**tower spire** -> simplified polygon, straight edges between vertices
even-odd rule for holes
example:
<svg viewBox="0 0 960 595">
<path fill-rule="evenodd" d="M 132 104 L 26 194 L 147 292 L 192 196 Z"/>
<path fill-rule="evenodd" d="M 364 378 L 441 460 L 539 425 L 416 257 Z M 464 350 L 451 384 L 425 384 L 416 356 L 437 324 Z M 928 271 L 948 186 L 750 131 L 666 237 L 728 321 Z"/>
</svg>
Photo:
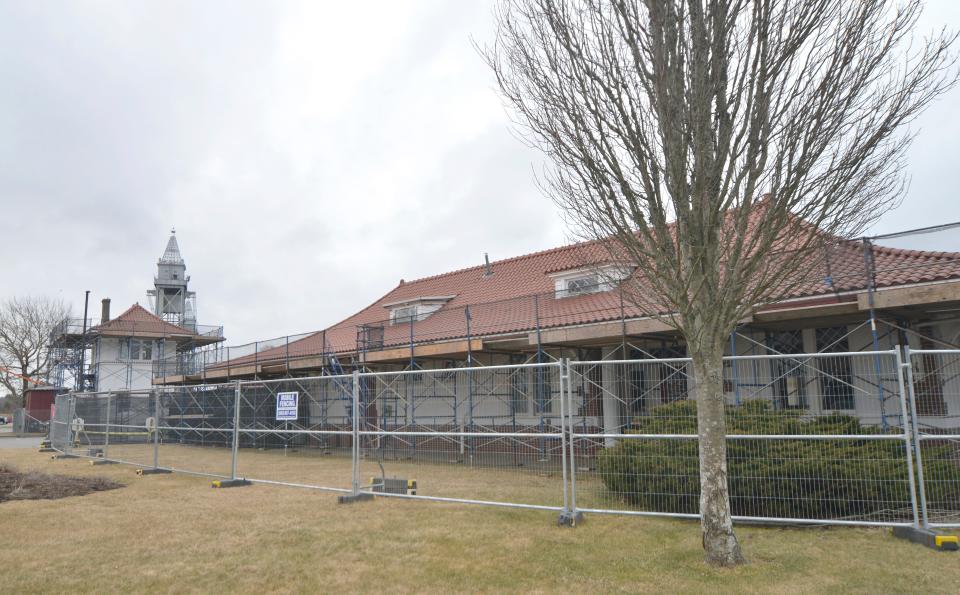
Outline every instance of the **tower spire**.
<svg viewBox="0 0 960 595">
<path fill-rule="evenodd" d="M 183 264 L 183 260 L 180 251 L 177 239 L 175 233 L 176 233 L 175 228 L 171 228 L 171 235 L 167 242 L 165 250 L 159 261 L 160 264 Z"/>
<path fill-rule="evenodd" d="M 190 328 L 196 324 L 196 314 L 195 293 L 188 290 L 189 277 L 186 273 L 186 269 L 177 240 L 175 228 L 171 228 L 170 235 L 164 251 L 158 262 L 157 274 L 154 279 L 154 289 L 148 291 L 152 312 L 164 320 L 172 323 Z"/>
</svg>

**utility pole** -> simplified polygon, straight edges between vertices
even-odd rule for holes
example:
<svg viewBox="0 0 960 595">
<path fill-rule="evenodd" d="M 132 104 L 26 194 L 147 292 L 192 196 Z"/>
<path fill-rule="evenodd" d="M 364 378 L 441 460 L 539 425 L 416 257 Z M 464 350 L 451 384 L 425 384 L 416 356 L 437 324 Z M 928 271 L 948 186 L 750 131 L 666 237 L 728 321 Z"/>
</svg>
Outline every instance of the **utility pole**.
<svg viewBox="0 0 960 595">
<path fill-rule="evenodd" d="M 90 289 L 85 291 L 84 310 L 82 325 L 81 345 L 79 352 L 79 358 L 77 376 L 75 384 L 78 392 L 85 392 L 86 388 L 86 384 L 84 371 L 87 329 L 87 321 Z"/>
</svg>

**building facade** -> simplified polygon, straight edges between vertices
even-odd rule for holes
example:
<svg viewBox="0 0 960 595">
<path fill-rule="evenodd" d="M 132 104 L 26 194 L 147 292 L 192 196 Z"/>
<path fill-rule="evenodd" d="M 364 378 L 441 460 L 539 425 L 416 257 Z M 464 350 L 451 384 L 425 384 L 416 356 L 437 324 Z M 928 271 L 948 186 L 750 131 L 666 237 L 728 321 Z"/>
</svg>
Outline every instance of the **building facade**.
<svg viewBox="0 0 960 595">
<path fill-rule="evenodd" d="M 154 278 L 154 288 L 147 292 L 151 309 L 135 304 L 115 318 L 111 318 L 109 298 L 102 299 L 101 319 L 65 320 L 51 336 L 51 349 L 53 362 L 51 383 L 60 388 L 87 391 L 147 390 L 152 388 L 156 368 L 166 362 L 187 361 L 200 350 L 224 341 L 223 327 L 198 325 L 196 321 L 196 294 L 188 289 L 189 279 L 175 234 L 172 230 L 165 249 L 157 264 L 157 273 Z"/>
<path fill-rule="evenodd" d="M 607 252 L 593 243 L 572 245 L 398 284 L 376 302 L 334 326 L 294 340 L 277 339 L 220 351 L 200 369 L 164 368 L 156 382 L 170 384 L 340 374 L 354 369 L 379 371 L 474 367 L 555 361 L 560 358 L 585 361 L 649 360 L 647 365 L 633 367 L 597 366 L 578 377 L 573 406 L 583 422 L 613 434 L 623 429 L 633 414 L 640 415 L 659 405 L 687 398 L 693 389 L 692 373 L 681 360 L 687 353 L 682 337 L 668 324 L 668 311 L 650 315 L 649 308 L 636 304 L 620 289 L 625 278 L 642 284 L 643 270 L 628 263 L 610 261 Z M 731 334 L 726 355 L 753 356 L 876 352 L 909 349 L 956 348 L 960 343 L 960 253 L 901 250 L 862 242 L 832 240 L 829 249 L 809 262 L 807 281 L 779 299 L 760 307 Z M 869 424 L 902 423 L 890 416 L 900 405 L 889 400 L 899 393 L 892 356 L 824 357 L 727 361 L 725 390 L 729 403 L 765 398 L 777 408 L 852 414 Z M 461 425 L 477 418 L 506 419 L 522 424 L 544 424 L 559 416 L 559 386 L 546 378 L 504 381 L 482 412 L 463 406 L 473 388 L 458 385 L 392 389 L 403 397 L 389 406 L 391 416 L 409 419 L 415 403 L 420 415 Z M 921 423 L 938 428 L 960 428 L 960 380 L 920 358 L 914 370 Z M 372 415 L 383 417 L 387 403 Z"/>
</svg>

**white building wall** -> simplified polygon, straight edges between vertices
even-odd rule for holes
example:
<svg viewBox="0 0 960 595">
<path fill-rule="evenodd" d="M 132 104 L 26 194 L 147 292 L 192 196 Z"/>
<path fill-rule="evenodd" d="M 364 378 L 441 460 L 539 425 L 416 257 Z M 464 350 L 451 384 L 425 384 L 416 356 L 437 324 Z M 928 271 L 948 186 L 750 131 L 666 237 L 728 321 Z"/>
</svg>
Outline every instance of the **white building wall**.
<svg viewBox="0 0 960 595">
<path fill-rule="evenodd" d="M 92 370 L 96 377 L 94 391 L 148 390 L 152 388 L 153 362 L 159 359 L 172 361 L 176 358 L 175 343 L 154 339 L 151 351 L 152 360 L 135 360 L 125 357 L 120 343 L 129 339 L 125 337 L 101 337 L 97 341 L 92 353 Z"/>
<path fill-rule="evenodd" d="M 944 383 L 943 392 L 947 407 L 947 419 L 943 420 L 944 426 L 954 428 L 960 427 L 960 356 L 956 355 L 939 356 L 941 364 L 944 368 L 942 376 Z M 946 342 L 953 345 L 960 345 L 960 321 L 941 324 L 938 329 L 941 338 Z"/>
</svg>

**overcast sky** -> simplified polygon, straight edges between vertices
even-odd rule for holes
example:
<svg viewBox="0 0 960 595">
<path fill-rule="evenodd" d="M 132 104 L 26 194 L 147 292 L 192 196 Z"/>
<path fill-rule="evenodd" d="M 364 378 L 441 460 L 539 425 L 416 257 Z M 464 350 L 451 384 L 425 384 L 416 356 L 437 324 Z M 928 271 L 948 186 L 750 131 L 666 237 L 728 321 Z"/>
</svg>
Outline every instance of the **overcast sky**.
<svg viewBox="0 0 960 595">
<path fill-rule="evenodd" d="M 484 251 L 497 259 L 564 244 L 567 236 L 554 205 L 535 187 L 533 172 L 542 159 L 515 138 L 489 72 L 470 43 L 489 39 L 493 29 L 491 1 L 275 2 L 52 2 L 0 0 L 0 276 L 0 298 L 39 293 L 61 297 L 82 314 L 83 292 L 89 288 L 95 316 L 102 297 L 112 297 L 114 315 L 138 300 L 143 305 L 171 227 L 175 226 L 203 324 L 223 324 L 230 344 L 323 328 L 370 304 L 403 278 L 410 279 L 481 263 Z M 959 220 L 960 89 L 956 89 L 923 115 L 909 158 L 910 189 L 901 208 L 883 218 L 873 230 L 880 233 Z M 941 24 L 960 29 L 960 2 L 932 1 L 922 24 L 925 31 Z M 931 243 L 959 250 L 956 233 Z"/>
</svg>

